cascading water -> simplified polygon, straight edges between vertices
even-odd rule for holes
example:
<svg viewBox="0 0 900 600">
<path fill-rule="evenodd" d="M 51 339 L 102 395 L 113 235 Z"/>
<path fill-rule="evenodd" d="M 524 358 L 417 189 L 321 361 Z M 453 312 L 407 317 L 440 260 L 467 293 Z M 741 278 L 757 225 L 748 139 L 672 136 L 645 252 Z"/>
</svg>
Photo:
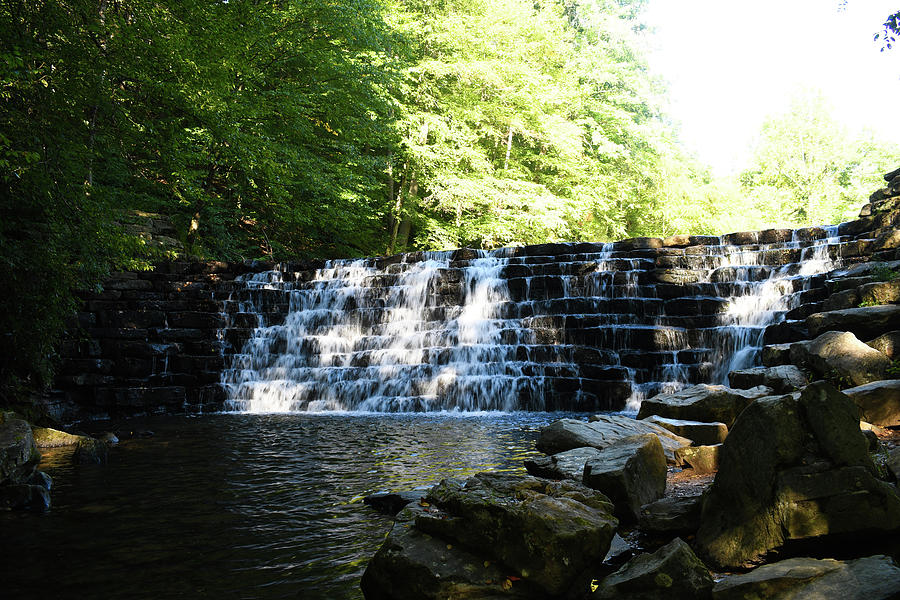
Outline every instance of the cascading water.
<svg viewBox="0 0 900 600">
<path fill-rule="evenodd" d="M 725 382 L 729 371 L 751 365 L 762 344 L 763 331 L 794 307 L 810 276 L 836 267 L 829 252 L 838 242 L 834 228 L 772 244 L 728 244 L 728 238 L 707 237 L 690 248 L 664 248 L 614 244 L 556 244 L 497 250 L 418 253 L 397 258 L 332 261 L 315 271 L 293 272 L 287 267 L 244 277 L 225 304 L 231 333 L 245 331 L 232 342 L 234 351 L 223 377 L 230 409 L 257 412 L 311 411 L 554 410 L 636 409 L 643 397 L 698 382 Z"/>
</svg>

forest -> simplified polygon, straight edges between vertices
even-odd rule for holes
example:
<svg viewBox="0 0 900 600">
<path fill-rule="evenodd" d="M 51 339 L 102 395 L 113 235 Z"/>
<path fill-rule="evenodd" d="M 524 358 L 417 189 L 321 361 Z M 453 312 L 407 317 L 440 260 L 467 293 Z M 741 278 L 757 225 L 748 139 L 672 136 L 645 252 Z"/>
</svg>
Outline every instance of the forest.
<svg viewBox="0 0 900 600">
<path fill-rule="evenodd" d="M 745 229 L 849 220 L 881 176 L 900 162 L 899 146 L 845 130 L 814 91 L 797 97 L 788 112 L 771 116 L 761 129 L 751 162 L 737 178 L 716 177 L 680 144 L 677 127 L 665 113 L 666 85 L 647 69 L 648 31 L 640 16 L 646 0 L 170 0 L 3 0 L 0 4 L 0 216 L 0 272 L 6 291 L 0 309 L 3 356 L 0 362 L 0 387 L 47 380 L 53 365 L 53 346 L 77 302 L 76 289 L 95 287 L 110 270 L 147 268 L 167 256 L 121 226 L 135 210 L 171 218 L 189 257 L 225 260 L 348 257 L 466 246 L 484 248 L 553 241 L 604 241 L 642 235 L 713 234 Z M 881 42 L 891 47 L 898 14 L 887 20 Z"/>
</svg>

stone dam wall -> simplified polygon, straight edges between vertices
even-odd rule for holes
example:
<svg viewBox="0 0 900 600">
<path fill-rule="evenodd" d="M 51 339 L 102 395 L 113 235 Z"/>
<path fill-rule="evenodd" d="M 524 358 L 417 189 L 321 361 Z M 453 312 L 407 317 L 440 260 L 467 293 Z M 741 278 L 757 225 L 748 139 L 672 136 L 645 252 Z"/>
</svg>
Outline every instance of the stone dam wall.
<svg viewBox="0 0 900 600">
<path fill-rule="evenodd" d="M 273 263 L 167 262 L 150 271 L 114 273 L 99 292 L 82 293 L 83 304 L 58 352 L 63 360 L 53 389 L 46 398 L 52 413 L 67 418 L 244 409 L 269 410 L 425 410 L 448 409 L 614 410 L 682 384 L 724 381 L 730 369 L 753 365 L 763 346 L 809 338 L 805 319 L 813 313 L 855 306 L 860 302 L 858 287 L 875 279 L 857 263 L 900 260 L 899 178 L 894 175 L 886 189 L 876 192 L 857 220 L 829 228 L 779 229 L 711 236 L 630 239 L 609 244 L 563 243 L 508 248 L 488 253 L 467 249 L 441 253 L 421 252 L 353 261 Z"/>
</svg>

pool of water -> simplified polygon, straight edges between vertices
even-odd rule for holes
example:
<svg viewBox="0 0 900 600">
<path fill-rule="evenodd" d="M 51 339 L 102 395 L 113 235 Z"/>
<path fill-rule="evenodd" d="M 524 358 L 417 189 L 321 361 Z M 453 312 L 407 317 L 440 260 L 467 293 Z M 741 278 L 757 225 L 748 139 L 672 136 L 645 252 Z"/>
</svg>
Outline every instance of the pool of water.
<svg viewBox="0 0 900 600">
<path fill-rule="evenodd" d="M 522 460 L 533 455 L 538 428 L 564 415 L 544 413 L 460 415 L 425 414 L 383 415 L 288 414 L 268 415 L 228 414 L 136 420 L 114 425 L 119 430 L 152 430 L 153 437 L 124 440 L 110 451 L 108 465 L 73 465 L 70 449 L 47 450 L 41 468 L 54 477 L 53 506 L 48 514 L 0 513 L 6 575 L 3 582 L 3 598 L 182 598 L 186 597 L 344 599 L 362 599 L 358 580 L 390 528 L 392 520 L 362 504 L 365 494 L 431 486 L 446 477 L 463 478 L 481 470 L 494 469 L 523 472 Z"/>
</svg>

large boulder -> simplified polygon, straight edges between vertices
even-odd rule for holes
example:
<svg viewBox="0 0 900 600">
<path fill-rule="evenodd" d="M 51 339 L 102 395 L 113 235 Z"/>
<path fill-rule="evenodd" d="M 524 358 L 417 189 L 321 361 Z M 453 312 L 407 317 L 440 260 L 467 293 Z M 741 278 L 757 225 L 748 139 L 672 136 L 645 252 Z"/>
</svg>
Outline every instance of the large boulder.
<svg viewBox="0 0 900 600">
<path fill-rule="evenodd" d="M 619 415 L 596 415 L 589 423 L 575 419 L 561 419 L 541 429 L 536 445 L 538 450 L 547 454 L 555 454 L 576 448 L 587 447 L 602 449 L 620 439 L 636 435 L 651 433 L 659 437 L 669 462 L 674 464 L 674 449 L 692 444 L 690 440 L 679 436 L 660 426 Z"/>
<path fill-rule="evenodd" d="M 543 597 L 540 591 L 517 577 L 510 578 L 511 571 L 503 565 L 421 531 L 415 527 L 416 518 L 431 509 L 414 504 L 401 511 L 384 543 L 370 561 L 363 575 L 360 586 L 367 600 L 433 600 L 483 598 L 492 600 L 507 599 L 535 599 Z"/>
<path fill-rule="evenodd" d="M 868 342 L 867 345 L 880 352 L 892 360 L 896 358 L 900 357 L 900 331 L 892 331 L 883 334 Z"/>
<path fill-rule="evenodd" d="M 713 600 L 747 600 L 761 598 L 772 600 L 828 599 L 839 598 L 846 600 L 887 600 L 897 598 L 900 593 L 900 569 L 890 557 L 877 555 L 848 561 L 802 557 L 788 559 L 761 566 L 747 573 L 727 576 L 715 584 L 712 593 Z"/>
<path fill-rule="evenodd" d="M 697 384 L 676 392 L 660 394 L 642 402 L 637 419 L 643 419 L 652 415 L 656 415 L 669 418 L 709 422 L 721 422 L 730 427 L 740 412 L 755 400 L 772 394 L 772 389 L 760 386 L 746 390 L 733 389 L 723 385 Z"/>
<path fill-rule="evenodd" d="M 794 365 L 780 365 L 771 367 L 757 367 L 729 372 L 729 382 L 732 387 L 740 389 L 748 389 L 758 386 L 765 386 L 771 388 L 776 394 L 789 393 L 803 388 L 809 383 L 808 379 L 800 369 Z"/>
<path fill-rule="evenodd" d="M 868 454 L 868 442 L 859 427 L 858 410 L 851 400 L 824 381 L 809 385 L 802 393 L 762 399 L 748 407 L 734 425 L 720 452 L 718 473 L 704 501 L 700 528 L 697 534 L 698 547 L 711 563 L 723 569 L 749 566 L 757 563 L 769 552 L 783 547 L 787 541 L 816 538 L 823 543 L 839 538 L 887 535 L 900 530 L 900 497 L 895 487 L 875 478 L 875 467 Z"/>
<path fill-rule="evenodd" d="M 662 497 L 665 491 L 667 470 L 665 454 L 658 437 L 652 434 L 644 434 L 619 440 L 603 449 L 598 456 L 587 461 L 584 467 L 583 481 L 585 485 L 606 495 L 615 504 L 615 515 L 623 521 L 636 522 L 640 516 L 641 507 Z"/>
<path fill-rule="evenodd" d="M 679 538 L 675 539 L 652 554 L 641 554 L 632 559 L 616 572 L 602 580 L 595 594 L 590 597 L 608 600 L 689 600 L 708 598 L 714 583 L 709 571 L 686 543 Z"/>
<path fill-rule="evenodd" d="M 848 331 L 853 333 L 861 339 L 871 339 L 885 332 L 900 329 L 900 305 L 881 305 L 877 306 L 860 307 L 812 314 L 806 318 L 805 322 L 811 336 L 816 337 L 827 331 Z"/>
<path fill-rule="evenodd" d="M 612 514 L 614 508 L 603 494 L 569 481 L 552 482 L 542 479 L 505 473 L 480 473 L 463 484 L 446 479 L 430 490 L 425 500 L 438 510 L 419 513 L 414 523 L 418 530 L 464 548 L 487 559 L 501 562 L 515 575 L 539 587 L 547 594 L 559 594 L 566 590 L 571 580 L 588 566 L 601 562 L 609 549 L 618 521 Z"/>
<path fill-rule="evenodd" d="M 25 421 L 18 418 L 14 413 L 0 413 L 0 484 L 21 482 L 31 476 L 40 460 L 41 456 L 34 442 L 30 425 Z"/>
<path fill-rule="evenodd" d="M 895 379 L 876 381 L 842 391 L 859 407 L 861 419 L 869 423 L 883 427 L 889 427 L 900 426 L 900 380 Z"/>
<path fill-rule="evenodd" d="M 791 359 L 795 364 L 808 368 L 820 377 L 835 378 L 853 385 L 861 385 L 884 378 L 886 370 L 892 363 L 886 356 L 862 342 L 851 332 L 828 331 L 809 341 L 795 342 L 791 347 Z"/>
<path fill-rule="evenodd" d="M 523 461 L 527 471 L 534 476 L 557 480 L 562 479 L 568 479 L 582 483 L 585 464 L 590 460 L 596 458 L 601 454 L 601 450 L 591 447 L 585 447 L 574 449 L 548 456 L 535 458 Z"/>
<path fill-rule="evenodd" d="M 697 445 L 711 445 L 721 443 L 727 437 L 728 429 L 724 423 L 716 422 L 711 423 L 667 418 L 656 415 L 648 416 L 644 421 L 660 426 L 678 435 L 688 439 Z"/>
</svg>

